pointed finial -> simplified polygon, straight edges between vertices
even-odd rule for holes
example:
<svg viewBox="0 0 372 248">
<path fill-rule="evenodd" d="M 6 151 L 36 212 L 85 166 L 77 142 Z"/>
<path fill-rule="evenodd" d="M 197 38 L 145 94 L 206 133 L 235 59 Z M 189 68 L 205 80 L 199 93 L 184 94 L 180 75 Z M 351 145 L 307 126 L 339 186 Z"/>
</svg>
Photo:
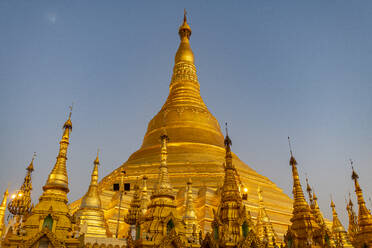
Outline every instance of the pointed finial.
<svg viewBox="0 0 372 248">
<path fill-rule="evenodd" d="M 72 127 L 71 116 L 72 115 L 73 103 L 72 103 L 70 107 L 69 105 L 70 113 L 69 111 L 69 116 L 68 120 L 64 123 L 63 128 L 66 129 L 70 129 L 71 131 Z"/>
<path fill-rule="evenodd" d="M 288 141 L 290 152 L 291 157 L 293 157 L 293 154 L 291 144 L 290 138 L 288 135 Z"/>
<path fill-rule="evenodd" d="M 34 152 L 32 159 L 29 165 L 26 170 L 30 172 L 34 171 L 34 169 L 33 162 L 36 156 L 36 152 Z"/>
<path fill-rule="evenodd" d="M 226 121 L 225 125 L 226 135 L 224 142 L 224 143 L 226 147 L 230 147 L 232 144 L 232 142 L 228 134 L 228 125 Z"/>
<path fill-rule="evenodd" d="M 97 155 L 96 158 L 94 162 L 94 164 L 100 165 L 99 158 L 99 151 L 100 151 L 98 147 L 97 151 Z"/>
<path fill-rule="evenodd" d="M 295 159 L 293 155 L 291 143 L 290 141 L 290 137 L 288 135 L 288 141 L 290 152 L 291 157 L 290 160 L 290 165 L 292 166 L 297 165 L 297 161 Z"/>
<path fill-rule="evenodd" d="M 187 22 L 187 18 L 186 15 L 187 17 L 187 12 L 185 7 L 184 9 L 184 22 Z"/>
<path fill-rule="evenodd" d="M 71 118 L 73 107 L 73 101 L 72 103 L 69 107 L 70 111 L 69 116 L 69 120 Z"/>
<path fill-rule="evenodd" d="M 354 181 L 358 179 L 359 177 L 357 173 L 355 172 L 353 164 L 354 163 L 352 159 L 350 159 L 350 165 L 352 169 L 352 176 L 351 177 Z"/>
</svg>

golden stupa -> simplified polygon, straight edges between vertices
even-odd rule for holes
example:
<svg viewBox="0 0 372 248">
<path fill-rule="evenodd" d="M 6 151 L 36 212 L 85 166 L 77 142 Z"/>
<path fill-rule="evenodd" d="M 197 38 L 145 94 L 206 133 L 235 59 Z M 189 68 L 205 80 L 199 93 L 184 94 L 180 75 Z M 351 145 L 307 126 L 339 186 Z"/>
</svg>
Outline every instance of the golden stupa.
<svg viewBox="0 0 372 248">
<path fill-rule="evenodd" d="M 128 211 L 133 194 L 132 190 L 124 196 L 120 204 L 119 192 L 113 191 L 113 183 L 120 183 L 122 176 L 122 170 L 126 171 L 125 181 L 134 185 L 138 177 L 146 175 L 148 179 L 149 193 L 151 194 L 158 177 L 159 165 L 160 135 L 167 135 L 170 139 L 168 146 L 168 161 L 169 177 L 176 195 L 177 210 L 185 207 L 185 186 L 190 178 L 192 178 L 196 213 L 201 230 L 205 233 L 211 230 L 211 224 L 213 220 L 213 209 L 218 207 L 219 189 L 222 185 L 224 174 L 224 168 L 223 164 L 225 159 L 224 138 L 219 123 L 209 110 L 200 95 L 200 87 L 194 63 L 194 55 L 190 46 L 191 29 L 187 22 L 185 14 L 184 20 L 178 31 L 181 41 L 175 56 L 175 63 L 169 89 L 169 96 L 160 111 L 150 121 L 141 147 L 135 152 L 119 167 L 100 181 L 98 186 L 104 214 L 111 232 L 115 233 L 117 223 L 119 222 L 119 236 L 126 236 L 130 225 L 125 223 L 123 217 Z M 278 187 L 266 177 L 259 174 L 233 154 L 233 162 L 238 172 L 238 181 L 239 190 L 247 189 L 249 197 L 242 202 L 255 220 L 259 208 L 264 207 L 277 234 L 283 236 L 290 224 L 290 219 L 292 215 L 292 200 Z M 81 199 L 69 205 L 73 214 L 79 207 Z M 256 188 L 262 189 L 264 202 L 260 203 Z M 119 205 L 121 205 L 120 216 L 118 216 Z"/>
</svg>

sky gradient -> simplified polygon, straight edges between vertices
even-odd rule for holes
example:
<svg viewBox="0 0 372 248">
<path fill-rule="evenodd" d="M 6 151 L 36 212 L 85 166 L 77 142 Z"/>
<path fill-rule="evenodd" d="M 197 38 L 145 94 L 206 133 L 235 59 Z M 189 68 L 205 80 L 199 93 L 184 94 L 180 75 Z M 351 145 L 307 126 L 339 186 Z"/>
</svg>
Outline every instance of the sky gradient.
<svg viewBox="0 0 372 248">
<path fill-rule="evenodd" d="M 368 208 L 371 208 L 372 184 L 372 69 L 372 1 L 323 1 L 228 1 L 141 1 L 98 1 L 78 0 L 18 1 L 4 0 L 0 2 L 0 89 L 1 136 L 0 159 L 0 193 L 9 185 L 11 193 L 20 186 L 33 153 L 37 152 L 33 177 L 33 198 L 36 203 L 49 173 L 54 165 L 62 132 L 62 126 L 68 115 L 68 106 L 74 101 L 72 120 L 73 125 L 67 163 L 70 190 L 69 197 L 70 202 L 79 198 L 86 192 L 97 148 L 101 150 L 100 179 L 125 162 L 141 145 L 149 120 L 159 111 L 167 96 L 176 51 L 179 43 L 178 28 L 182 21 L 184 7 L 189 12 L 188 20 L 192 29 L 191 44 L 194 54 L 203 100 L 220 123 L 229 122 L 229 133 L 233 141 L 233 151 L 246 163 L 261 174 L 265 175 L 291 196 L 292 184 L 287 136 L 292 136 L 292 143 L 304 189 L 306 173 L 318 196 L 320 208 L 326 217 L 331 218 L 330 199 L 332 195 L 343 224 L 347 226 L 344 197 L 350 192 L 355 200 L 349 158 L 354 160 Z"/>
</svg>

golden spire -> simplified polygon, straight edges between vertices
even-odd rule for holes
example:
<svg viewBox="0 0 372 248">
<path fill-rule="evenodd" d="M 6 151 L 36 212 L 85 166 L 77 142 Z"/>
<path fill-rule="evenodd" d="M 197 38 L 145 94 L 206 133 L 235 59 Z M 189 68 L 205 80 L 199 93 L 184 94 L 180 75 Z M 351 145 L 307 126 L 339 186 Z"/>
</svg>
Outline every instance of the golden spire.
<svg viewBox="0 0 372 248">
<path fill-rule="evenodd" d="M 235 169 L 232 159 L 231 145 L 232 143 L 226 128 L 226 136 L 224 141 L 225 147 L 225 163 L 224 170 L 225 168 L 224 182 L 221 191 L 221 198 L 218 207 L 217 212 L 214 212 L 214 220 L 212 224 L 215 240 L 218 240 L 221 247 L 229 246 L 236 246 L 241 241 L 246 239 L 248 234 L 248 230 L 252 229 L 253 226 L 251 221 L 247 214 L 246 209 L 242 202 L 242 200 L 237 183 L 237 177 L 238 175 Z M 242 232 L 235 230 L 243 230 Z"/>
<path fill-rule="evenodd" d="M 293 185 L 294 205 L 294 210 L 295 212 L 296 208 L 304 208 L 309 210 L 309 206 L 306 201 L 304 196 L 303 192 L 298 173 L 297 166 L 297 162 L 293 155 L 291 146 L 290 149 L 290 163 L 289 163 L 292 168 Z M 288 136 L 288 141 L 290 141 L 290 139 Z"/>
<path fill-rule="evenodd" d="M 88 208 L 101 209 L 101 201 L 98 192 L 98 165 L 100 165 L 99 158 L 99 151 L 97 151 L 97 155 L 96 158 L 93 163 L 94 164 L 93 169 L 91 176 L 91 181 L 88 190 L 82 199 L 81 203 L 80 208 Z"/>
<path fill-rule="evenodd" d="M 140 233 L 136 232 L 137 237 L 139 237 L 139 243 L 149 241 L 151 242 L 146 245 L 156 246 L 163 242 L 163 239 L 172 231 L 184 231 L 184 227 L 178 218 L 177 210 L 175 202 L 175 198 L 172 187 L 170 183 L 168 175 L 167 158 L 168 153 L 167 150 L 167 143 L 170 139 L 165 134 L 161 136 L 161 157 L 158 181 L 154 192 L 151 197 L 151 202 L 148 206 L 145 214 L 142 219 L 139 227 Z M 145 183 L 144 185 L 146 188 L 147 193 L 147 187 Z"/>
<path fill-rule="evenodd" d="M 358 232 L 356 236 L 356 243 L 361 246 L 365 244 L 372 245 L 372 216 L 369 209 L 366 207 L 363 195 L 363 193 L 358 181 L 359 177 L 357 173 L 355 171 L 353 165 L 353 161 L 351 161 L 352 171 L 352 175 L 351 177 L 354 181 L 355 186 L 355 190 L 357 197 L 359 209 L 358 210 L 358 224 L 359 228 Z"/>
<path fill-rule="evenodd" d="M 181 41 L 181 42 L 175 57 L 175 62 L 176 64 L 182 61 L 187 62 L 193 64 L 194 62 L 194 56 L 190 46 L 189 40 L 192 32 L 190 27 L 187 22 L 186 11 L 185 9 L 184 11 L 184 19 L 183 23 L 179 28 L 179 34 Z"/>
<path fill-rule="evenodd" d="M 268 247 L 274 247 L 275 240 L 276 241 L 278 241 L 278 237 L 272 225 L 268 215 L 264 206 L 263 197 L 262 193 L 263 193 L 262 189 L 259 187 L 257 188 L 258 200 L 259 198 L 258 204 L 259 202 L 258 207 L 257 220 L 255 229 L 256 233 L 260 240 L 266 243 L 267 243 Z"/>
<path fill-rule="evenodd" d="M 151 148 L 152 152 L 156 152 L 157 146 L 159 146 L 158 137 L 163 134 L 165 130 L 172 139 L 172 143 L 181 143 L 182 146 L 189 146 L 184 142 L 190 142 L 198 144 L 206 144 L 223 148 L 223 137 L 218 122 L 209 111 L 203 101 L 200 95 L 200 88 L 194 63 L 194 56 L 189 41 L 191 33 L 191 29 L 187 22 L 187 17 L 185 12 L 183 24 L 179 27 L 180 44 L 175 57 L 175 63 L 169 89 L 169 95 L 164 105 L 157 115 L 150 121 L 141 149 Z M 178 145 L 177 149 L 182 149 Z M 150 152 L 146 149 L 146 153 Z"/>
<path fill-rule="evenodd" d="M 168 136 L 164 134 L 164 135 L 161 136 L 161 159 L 160 166 L 159 171 L 160 169 L 159 175 L 159 179 L 155 194 L 165 194 L 163 193 L 169 194 L 173 194 L 173 190 L 169 180 L 167 162 L 168 153 L 167 150 L 167 144 L 169 140 Z"/>
<path fill-rule="evenodd" d="M 51 190 L 55 190 L 62 191 L 62 194 L 66 194 L 69 192 L 68 183 L 68 179 L 66 167 L 67 153 L 69 142 L 69 136 L 72 129 L 71 117 L 72 111 L 72 106 L 70 106 L 70 111 L 68 120 L 64 123 L 63 128 L 64 130 L 62 138 L 60 142 L 60 147 L 56 162 L 51 172 L 43 189 L 44 191 Z"/>
<path fill-rule="evenodd" d="M 332 199 L 331 198 L 331 202 L 330 206 L 332 209 L 333 220 L 332 231 L 335 232 L 345 231 L 344 228 L 341 223 L 338 217 L 337 210 L 336 212 L 335 205 Z"/>
<path fill-rule="evenodd" d="M 293 186 L 293 194 L 294 198 L 293 205 L 293 215 L 291 219 L 292 224 L 290 227 L 286 236 L 286 242 L 291 239 L 294 245 L 293 247 L 306 247 L 309 242 L 316 244 L 322 245 L 324 239 L 321 235 L 320 228 L 316 221 L 312 212 L 308 204 L 305 199 L 299 177 L 297 167 L 297 162 L 293 155 L 290 140 L 288 136 L 288 140 L 290 151 L 290 161 L 289 163 L 292 168 Z"/>
<path fill-rule="evenodd" d="M 337 247 L 353 247 L 350 242 L 347 233 L 339 220 L 337 212 L 335 208 L 335 205 L 332 199 L 331 198 L 331 203 L 330 205 L 332 209 L 333 221 L 332 227 L 332 231 L 333 237 L 335 241 Z"/>
<path fill-rule="evenodd" d="M 319 225 L 323 227 L 323 228 L 327 228 L 325 223 L 324 218 L 321 212 L 317 201 L 318 199 L 314 191 L 313 193 L 313 211 L 315 218 Z"/>
<path fill-rule="evenodd" d="M 346 209 L 347 210 L 349 219 L 348 232 L 351 242 L 354 242 L 354 240 L 358 231 L 359 227 L 358 228 L 357 218 L 356 214 L 353 208 L 353 201 L 352 203 L 350 192 L 349 194 L 349 201 L 347 202 L 345 198 L 345 200 L 347 204 Z"/>
<path fill-rule="evenodd" d="M 314 207 L 313 198 L 312 192 L 312 189 L 309 184 L 308 179 L 306 176 L 306 180 L 307 186 L 306 190 L 308 193 L 308 195 L 310 206 L 313 210 Z"/>
<path fill-rule="evenodd" d="M 101 201 L 98 192 L 98 165 L 100 165 L 99 158 L 99 150 L 97 150 L 97 154 L 96 158 L 93 163 L 94 164 L 93 169 L 91 176 L 91 181 L 88 190 L 84 196 L 83 196 L 79 210 L 75 213 L 79 221 L 79 225 L 82 233 L 84 233 L 86 237 L 107 237 L 109 232 L 106 227 L 106 224 L 103 211 L 101 207 Z"/>
<path fill-rule="evenodd" d="M 5 215 L 7 203 L 7 199 L 9 194 L 8 191 L 8 187 L 4 193 L 2 201 L 0 207 L 0 241 L 3 235 L 5 220 Z"/>
<path fill-rule="evenodd" d="M 24 179 L 24 181 L 22 185 L 18 191 L 14 194 L 12 195 L 10 203 L 8 205 L 8 209 L 13 215 L 17 215 L 22 216 L 30 212 L 32 208 L 31 203 L 31 198 L 32 184 L 31 175 L 34 170 L 34 166 L 33 163 L 36 156 L 35 152 L 30 163 L 26 170 L 27 170 L 27 173 Z"/>
<path fill-rule="evenodd" d="M 139 186 L 138 183 L 138 178 L 136 182 L 134 185 L 134 192 L 133 197 L 130 204 L 130 207 L 127 214 L 124 219 L 126 223 L 132 226 L 136 225 L 138 222 L 141 216 L 141 202 L 140 195 L 141 191 Z"/>
<path fill-rule="evenodd" d="M 146 213 L 149 202 L 150 201 L 148 193 L 147 184 L 147 176 L 143 176 L 142 182 L 141 197 L 141 205 L 140 207 L 142 215 Z"/>
<path fill-rule="evenodd" d="M 352 167 L 352 176 L 351 176 L 354 181 L 355 187 L 355 191 L 357 196 L 359 208 L 358 218 L 365 217 L 369 215 L 370 216 L 371 214 L 369 210 L 367 208 L 364 200 L 363 193 L 358 181 L 359 177 L 357 173 L 355 171 L 353 166 Z M 351 160 L 351 165 L 353 165 L 353 162 Z"/>
<path fill-rule="evenodd" d="M 187 238 L 191 238 L 194 233 L 194 237 L 196 238 L 195 236 L 198 232 L 198 224 L 193 202 L 192 183 L 191 179 L 190 177 L 187 183 L 186 200 L 186 202 L 185 213 L 183 217 L 183 220 L 186 226 L 186 236 Z M 196 241 L 196 240 L 197 239 L 193 240 Z"/>
</svg>

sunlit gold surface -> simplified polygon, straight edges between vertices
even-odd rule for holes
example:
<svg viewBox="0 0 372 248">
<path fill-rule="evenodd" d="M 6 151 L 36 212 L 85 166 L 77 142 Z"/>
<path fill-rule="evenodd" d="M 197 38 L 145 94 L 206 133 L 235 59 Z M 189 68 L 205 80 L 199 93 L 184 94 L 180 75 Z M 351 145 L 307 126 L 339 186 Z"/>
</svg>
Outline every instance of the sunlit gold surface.
<svg viewBox="0 0 372 248">
<path fill-rule="evenodd" d="M 191 27 L 185 21 L 179 29 L 181 42 L 175 57 L 175 63 L 167 100 L 161 109 L 149 123 L 141 148 L 130 156 L 128 160 L 120 167 L 104 178 L 99 184 L 101 195 L 102 205 L 111 230 L 116 229 L 119 196 L 112 191 L 112 184 L 120 182 L 121 172 L 124 168 L 128 174 L 127 181 L 134 184 L 137 177 L 147 176 L 150 191 L 157 182 L 159 163 L 159 138 L 162 134 L 166 134 L 171 138 L 168 144 L 168 169 L 170 181 L 176 192 L 184 191 L 188 178 L 192 178 L 194 191 L 198 192 L 195 205 L 197 217 L 203 232 L 211 231 L 211 223 L 213 219 L 212 209 L 217 207 L 217 189 L 221 184 L 224 173 L 223 163 L 225 158 L 224 139 L 217 121 L 207 108 L 200 95 L 200 87 L 197 76 L 190 44 Z M 258 205 L 257 187 L 260 186 L 265 193 L 265 204 L 266 210 L 277 233 L 282 237 L 290 223 L 292 208 L 292 200 L 279 188 L 267 178 L 260 175 L 240 160 L 236 155 L 232 154 L 234 164 L 240 176 L 239 187 L 247 187 L 249 198 L 244 203 L 254 219 L 257 215 Z M 132 192 L 123 198 L 122 210 L 127 211 L 131 202 Z M 126 234 L 129 226 L 120 220 L 120 229 L 122 234 Z M 80 200 L 70 205 L 73 213 L 80 206 Z M 183 205 L 177 205 L 178 209 Z"/>
</svg>

